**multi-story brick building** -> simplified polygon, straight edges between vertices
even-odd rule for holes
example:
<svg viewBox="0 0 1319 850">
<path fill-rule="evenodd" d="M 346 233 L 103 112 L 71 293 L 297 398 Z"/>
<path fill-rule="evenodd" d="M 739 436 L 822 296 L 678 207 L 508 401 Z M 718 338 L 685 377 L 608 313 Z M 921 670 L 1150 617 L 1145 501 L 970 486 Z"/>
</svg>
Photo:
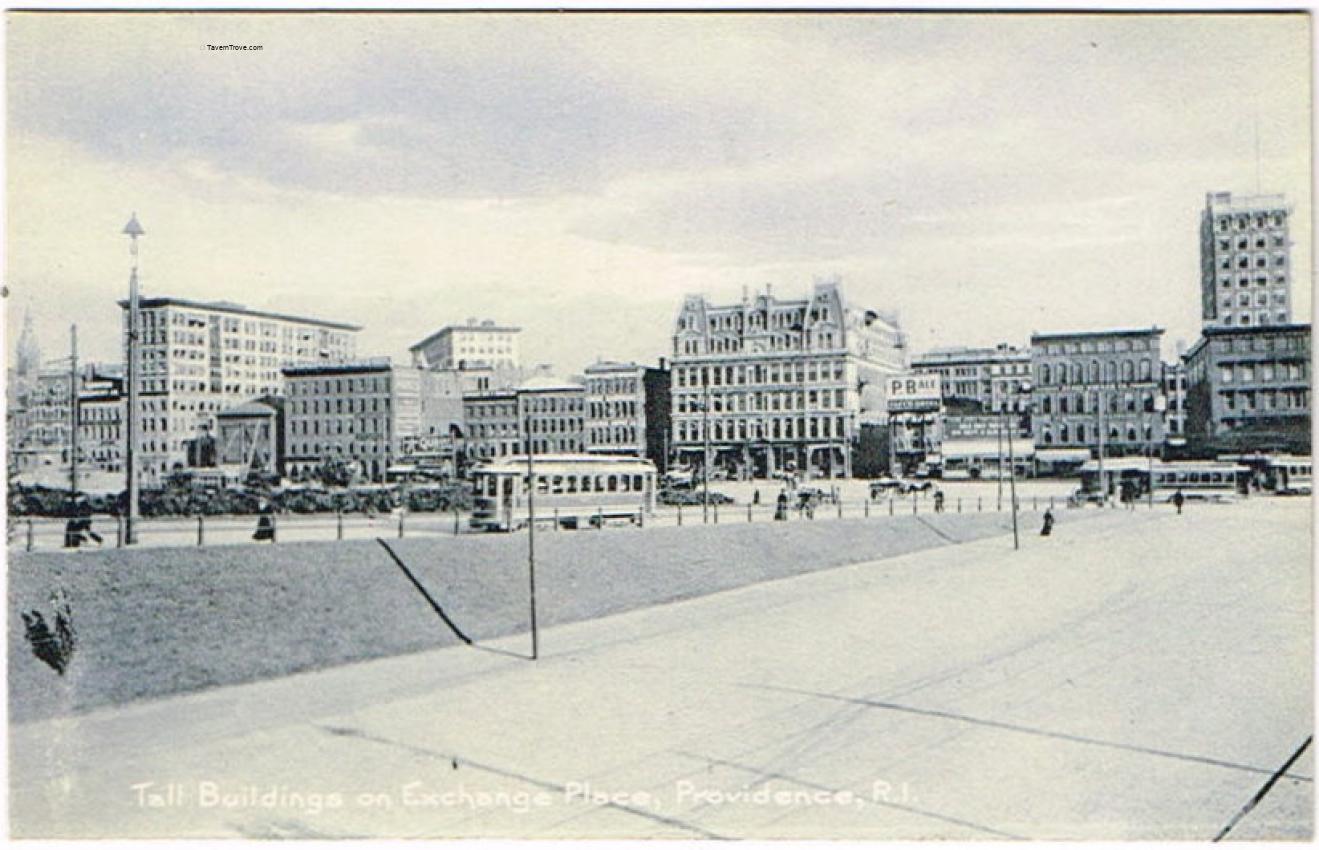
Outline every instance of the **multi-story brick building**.
<svg viewBox="0 0 1319 850">
<path fill-rule="evenodd" d="M 500 370 L 518 370 L 521 366 L 519 347 L 520 328 L 498 325 L 492 320 L 477 321 L 473 317 L 464 325 L 452 325 L 442 328 L 410 348 L 415 366 L 426 369 L 459 369 L 480 364 Z"/>
<path fill-rule="evenodd" d="M 1205 328 L 1202 337 L 1186 354 L 1186 434 L 1192 450 L 1203 456 L 1244 451 L 1310 453 L 1310 325 L 1292 324 L 1261 328 Z"/>
<path fill-rule="evenodd" d="M 516 389 L 519 420 L 524 429 L 523 441 L 530 446 L 531 451 L 538 454 L 552 453 L 561 454 L 581 453 L 585 451 L 585 429 L 586 413 L 585 388 L 580 384 L 547 376 L 537 376 L 526 381 Z"/>
<path fill-rule="evenodd" d="M 998 412 L 1005 409 L 1025 412 L 1029 405 L 1029 394 L 1026 390 L 1031 378 L 1031 353 L 1006 343 L 990 348 L 972 348 L 962 347 L 935 349 L 912 359 L 912 371 L 940 374 L 944 400 L 973 401 L 984 412 Z"/>
<path fill-rule="evenodd" d="M 355 467 L 362 475 L 376 482 L 384 479 L 390 466 L 400 456 L 403 439 L 416 435 L 420 426 L 419 371 L 413 367 L 394 367 L 388 357 L 358 361 L 284 366 L 282 370 L 287 389 L 284 420 L 285 474 L 295 479 L 310 477 L 327 461 L 342 461 Z"/>
<path fill-rule="evenodd" d="M 1183 445 L 1186 439 L 1186 370 L 1184 360 L 1179 358 L 1176 362 L 1162 363 L 1162 393 L 1166 400 L 1166 408 L 1164 412 L 1165 433 L 1167 442 L 1171 445 Z"/>
<path fill-rule="evenodd" d="M 112 368 L 92 366 L 85 371 L 79 394 L 79 452 L 80 462 L 107 472 L 118 472 L 123 470 L 125 442 L 125 416 L 127 407 L 124 376 L 117 366 Z"/>
<path fill-rule="evenodd" d="M 1031 352 L 1034 381 L 1032 389 L 1032 432 L 1038 456 L 1047 459 L 1049 449 L 1087 449 L 1096 452 L 1101 444 L 1106 455 L 1143 454 L 1164 441 L 1164 422 L 1158 399 L 1162 392 L 1161 328 L 1037 334 L 1031 336 Z"/>
<path fill-rule="evenodd" d="M 769 288 L 752 299 L 745 291 L 739 303 L 713 306 L 703 295 L 687 296 L 675 320 L 672 379 L 673 451 L 678 462 L 704 467 L 708 435 L 711 467 L 721 467 L 744 477 L 768 477 L 782 470 L 850 476 L 861 421 L 884 419 L 884 379 L 906 369 L 906 344 L 895 319 L 847 302 L 838 281 L 817 281 L 808 298 L 779 300 Z"/>
<path fill-rule="evenodd" d="M 70 459 L 72 416 L 71 375 L 67 368 L 45 368 L 38 371 L 28 387 L 25 400 L 26 412 L 26 427 L 23 438 L 17 447 L 18 454 L 28 454 L 40 459 L 24 465 L 29 466 L 52 463 L 62 465 L 68 464 Z"/>
<path fill-rule="evenodd" d="M 502 389 L 467 392 L 462 397 L 463 415 L 465 430 L 462 440 L 462 453 L 473 461 L 519 454 L 522 450 L 522 426 L 519 414 L 518 395 L 514 389 Z"/>
<path fill-rule="evenodd" d="M 169 297 L 153 297 L 140 300 L 139 412 L 138 451 L 144 481 L 149 483 L 186 459 L 185 441 L 203 434 L 215 434 L 215 414 L 249 399 L 283 392 L 281 368 L 297 364 L 346 362 L 355 356 L 357 325 L 255 310 L 230 302 L 205 302 Z M 128 301 L 121 301 L 125 342 L 127 338 Z"/>
<path fill-rule="evenodd" d="M 670 372 L 662 358 L 658 368 L 631 363 L 604 361 L 590 365 L 584 371 L 586 398 L 585 450 L 589 453 L 618 454 L 649 458 L 661 469 L 665 467 L 669 430 Z"/>
<path fill-rule="evenodd" d="M 1287 324 L 1291 321 L 1289 207 L 1282 194 L 1235 197 L 1229 192 L 1213 192 L 1206 195 L 1206 206 L 1201 216 L 1202 315 L 1204 327 L 1252 327 Z"/>
</svg>

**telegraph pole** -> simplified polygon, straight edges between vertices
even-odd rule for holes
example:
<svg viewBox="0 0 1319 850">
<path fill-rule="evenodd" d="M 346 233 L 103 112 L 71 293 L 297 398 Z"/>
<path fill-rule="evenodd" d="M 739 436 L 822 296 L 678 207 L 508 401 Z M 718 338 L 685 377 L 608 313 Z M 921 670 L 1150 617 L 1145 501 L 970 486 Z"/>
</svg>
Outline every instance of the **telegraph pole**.
<svg viewBox="0 0 1319 850">
<path fill-rule="evenodd" d="M 1108 492 L 1104 474 L 1105 435 L 1104 410 L 1106 399 L 1103 391 L 1104 387 L 1102 381 L 1097 389 L 1098 441 L 1097 464 L 1101 501 L 1101 506 L 1106 505 Z"/>
<path fill-rule="evenodd" d="M 1004 410 L 1000 409 L 998 418 L 997 445 L 997 455 L 998 453 L 996 474 L 997 482 L 997 507 L 1000 512 L 1003 492 L 1002 483 L 1003 449 L 1003 426 Z"/>
<path fill-rule="evenodd" d="M 127 360 L 128 406 L 126 420 L 125 466 L 126 472 L 126 488 L 128 503 L 125 517 L 123 542 L 126 546 L 137 542 L 135 525 L 138 513 L 139 489 L 137 462 L 139 364 L 138 366 L 139 327 L 138 238 L 145 233 L 138 221 L 134 212 L 122 232 L 130 237 L 130 254 L 132 259 L 127 336 Z"/>
<path fill-rule="evenodd" d="M 70 425 L 71 429 L 70 454 L 70 497 L 76 499 L 78 489 L 79 419 L 79 391 L 78 370 L 77 325 L 73 324 L 70 331 L 71 347 L 70 382 Z"/>
<path fill-rule="evenodd" d="M 525 418 L 527 459 L 528 515 L 528 553 L 529 577 L 530 623 L 532 647 L 531 654 L 532 660 L 538 659 L 538 638 L 535 569 L 535 551 L 534 547 L 535 527 L 534 496 L 536 488 L 531 431 L 531 419 L 529 413 Z"/>
<path fill-rule="evenodd" d="M 708 367 L 703 370 L 704 397 L 703 404 L 703 418 L 704 460 L 702 473 L 703 479 L 703 522 L 708 523 L 709 519 L 709 487 L 711 456 L 709 416 L 710 408 L 709 374 Z"/>
</svg>

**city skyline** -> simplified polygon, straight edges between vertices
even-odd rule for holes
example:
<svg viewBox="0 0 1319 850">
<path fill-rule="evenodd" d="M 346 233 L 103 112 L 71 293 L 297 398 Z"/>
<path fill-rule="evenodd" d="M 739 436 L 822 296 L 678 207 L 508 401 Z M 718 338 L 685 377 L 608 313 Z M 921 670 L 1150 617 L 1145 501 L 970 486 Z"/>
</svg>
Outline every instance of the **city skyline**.
<svg viewBox="0 0 1319 850">
<path fill-rule="evenodd" d="M 524 327 L 524 357 L 572 374 L 598 358 L 647 362 L 671 355 L 672 322 L 689 291 L 723 304 L 771 283 L 779 297 L 802 298 L 816 278 L 840 275 L 849 300 L 900 314 L 913 352 L 955 345 L 1025 344 L 1031 332 L 1157 325 L 1167 328 L 1165 357 L 1198 337 L 1199 217 L 1207 191 L 1284 192 L 1294 207 L 1294 317 L 1311 312 L 1308 33 L 1304 15 L 404 15 L 9 15 L 9 354 L 30 306 L 45 358 L 59 357 L 69 323 L 78 322 L 83 359 L 115 360 L 129 264 L 122 224 L 134 210 L 143 220 L 142 277 L 144 295 L 220 300 L 365 325 L 358 351 L 407 362 L 407 346 L 470 315 Z M 261 52 L 210 51 L 208 43 L 262 44 Z"/>
</svg>

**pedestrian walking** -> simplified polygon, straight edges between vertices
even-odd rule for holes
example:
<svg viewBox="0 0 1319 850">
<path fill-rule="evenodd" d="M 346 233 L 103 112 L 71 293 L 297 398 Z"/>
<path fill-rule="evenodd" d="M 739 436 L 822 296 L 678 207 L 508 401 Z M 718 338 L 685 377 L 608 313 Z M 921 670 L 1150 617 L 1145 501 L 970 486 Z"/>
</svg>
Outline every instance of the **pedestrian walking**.
<svg viewBox="0 0 1319 850">
<path fill-rule="evenodd" d="M 1174 494 L 1172 498 L 1173 504 L 1175 505 L 1178 515 L 1182 514 L 1185 497 L 1180 487 Z"/>
<path fill-rule="evenodd" d="M 777 521 L 786 521 L 787 517 L 788 496 L 786 490 L 781 490 L 778 496 L 774 518 Z"/>
<path fill-rule="evenodd" d="M 760 503 L 760 492 L 758 488 L 754 490 L 752 504 L 757 507 Z"/>
<path fill-rule="evenodd" d="M 944 493 L 940 490 L 936 489 L 934 493 L 934 509 L 936 513 L 942 513 L 944 510 Z"/>
<path fill-rule="evenodd" d="M 1054 517 L 1051 509 L 1046 509 L 1046 510 L 1043 516 L 1043 525 L 1040 534 L 1042 536 L 1050 536 L 1054 522 Z"/>
</svg>

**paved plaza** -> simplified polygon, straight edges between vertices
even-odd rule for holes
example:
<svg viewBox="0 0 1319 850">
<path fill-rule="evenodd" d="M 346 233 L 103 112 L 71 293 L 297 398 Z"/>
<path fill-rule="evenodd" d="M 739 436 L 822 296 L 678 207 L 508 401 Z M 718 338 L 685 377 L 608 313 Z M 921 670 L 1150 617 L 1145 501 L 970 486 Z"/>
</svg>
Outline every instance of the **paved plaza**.
<svg viewBox="0 0 1319 850">
<path fill-rule="evenodd" d="M 540 661 L 527 661 L 525 633 L 477 647 L 454 647 L 14 726 L 11 732 L 11 821 L 16 837 L 147 836 L 343 837 L 378 836 L 993 838 L 1215 838 L 1305 838 L 1312 832 L 1313 749 L 1291 759 L 1312 734 L 1310 501 L 1274 498 L 1187 510 L 1111 511 L 1043 538 L 1027 527 L 1019 553 L 1004 536 L 774 581 L 543 631 Z"/>
</svg>

